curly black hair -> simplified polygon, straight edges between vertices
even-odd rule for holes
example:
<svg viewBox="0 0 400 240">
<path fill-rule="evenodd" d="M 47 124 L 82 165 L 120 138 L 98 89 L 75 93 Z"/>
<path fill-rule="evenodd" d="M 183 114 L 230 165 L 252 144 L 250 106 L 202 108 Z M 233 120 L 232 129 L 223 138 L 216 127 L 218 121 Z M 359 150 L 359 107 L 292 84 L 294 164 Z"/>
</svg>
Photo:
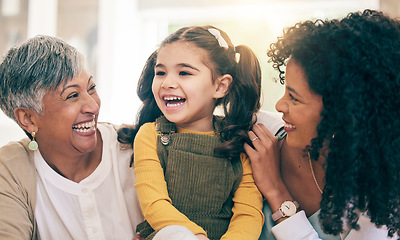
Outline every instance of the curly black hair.
<svg viewBox="0 0 400 240">
<path fill-rule="evenodd" d="M 343 231 L 344 218 L 352 228 L 357 229 L 358 211 L 365 212 L 378 227 L 386 225 L 391 236 L 396 233 L 400 236 L 400 78 L 400 21 L 374 9 L 351 13 L 342 19 L 309 21 L 301 22 L 285 30 L 284 35 L 271 45 L 267 53 L 274 68 L 278 70 L 281 83 L 284 83 L 285 66 L 288 58 L 292 57 L 303 67 L 310 87 L 314 92 L 322 96 L 324 109 L 321 113 L 322 119 L 317 128 L 318 136 L 312 140 L 308 148 L 311 152 L 312 159 L 318 160 L 320 154 L 326 157 L 326 168 L 325 185 L 321 203 L 320 221 L 326 233 L 337 234 Z"/>
<path fill-rule="evenodd" d="M 217 153 L 233 159 L 240 155 L 244 150 L 244 142 L 252 144 L 247 134 L 256 120 L 255 114 L 260 108 L 261 82 L 261 70 L 259 62 L 255 54 L 249 47 L 242 45 L 234 46 L 228 36 L 225 32 L 213 26 L 208 25 L 206 26 L 198 26 L 184 27 L 171 34 L 161 43 L 160 48 L 168 44 L 179 41 L 193 42 L 196 46 L 205 50 L 209 53 L 207 59 L 212 70 L 214 77 L 221 75 L 228 74 L 232 76 L 233 80 L 225 97 L 216 101 L 216 106 L 222 106 L 224 113 L 222 123 L 222 131 L 218 133 L 224 141 L 214 150 Z M 158 50 L 155 50 L 148 59 L 142 71 L 138 84 L 137 93 L 143 104 L 137 116 L 137 123 L 133 126 L 129 126 L 122 128 L 118 131 L 118 140 L 123 143 L 132 145 L 137 132 L 144 123 L 153 122 L 162 114 L 156 103 L 152 90 L 153 79 L 155 74 L 154 69 L 157 58 Z M 228 47 L 224 48 L 220 46 L 215 36 L 210 33 L 207 29 L 217 29 L 227 43 Z M 236 59 L 236 53 L 240 54 L 239 60 Z"/>
</svg>

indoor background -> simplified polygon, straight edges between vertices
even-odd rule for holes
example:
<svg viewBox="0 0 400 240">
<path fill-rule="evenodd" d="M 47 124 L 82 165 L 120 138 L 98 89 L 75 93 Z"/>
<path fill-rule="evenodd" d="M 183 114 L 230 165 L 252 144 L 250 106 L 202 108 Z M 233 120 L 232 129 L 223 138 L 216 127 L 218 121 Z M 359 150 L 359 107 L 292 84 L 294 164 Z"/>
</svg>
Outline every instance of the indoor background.
<svg viewBox="0 0 400 240">
<path fill-rule="evenodd" d="M 262 110 L 275 111 L 274 104 L 283 93 L 283 87 L 276 80 L 277 76 L 269 63 L 266 54 L 269 45 L 281 35 L 284 28 L 302 20 L 322 18 L 336 18 L 345 16 L 351 11 L 363 10 L 367 8 L 382 10 L 395 17 L 400 16 L 400 1 L 396 0 L 192 0 L 34 0 L 0 0 L 0 53 L 4 54 L 7 49 L 38 34 L 57 36 L 68 42 L 86 55 L 89 68 L 96 82 L 102 102 L 99 120 L 118 124 L 127 123 L 134 123 L 140 102 L 136 96 L 136 84 L 142 68 L 147 58 L 168 34 L 183 26 L 211 24 L 224 30 L 230 37 L 234 45 L 245 44 L 255 51 L 262 66 L 263 90 L 263 101 Z M 18 140 L 25 136 L 17 124 L 0 112 L 0 147 L 10 141 Z"/>
</svg>

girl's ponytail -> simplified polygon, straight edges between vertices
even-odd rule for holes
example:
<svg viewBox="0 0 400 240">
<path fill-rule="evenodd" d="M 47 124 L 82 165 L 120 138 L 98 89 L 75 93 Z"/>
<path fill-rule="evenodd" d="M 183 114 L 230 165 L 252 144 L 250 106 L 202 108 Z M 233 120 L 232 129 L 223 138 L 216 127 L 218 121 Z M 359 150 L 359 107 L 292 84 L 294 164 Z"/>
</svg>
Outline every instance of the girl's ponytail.
<svg viewBox="0 0 400 240">
<path fill-rule="evenodd" d="M 239 54 L 239 58 L 236 67 L 236 71 L 228 93 L 225 97 L 223 104 L 225 116 L 223 123 L 225 127 L 220 136 L 227 141 L 222 144 L 216 149 L 217 152 L 230 157 L 237 156 L 242 152 L 244 152 L 244 142 L 250 143 L 248 133 L 255 121 L 255 114 L 260 108 L 261 82 L 261 71 L 259 62 L 253 51 L 248 46 L 240 45 L 234 48 L 235 53 Z"/>
</svg>

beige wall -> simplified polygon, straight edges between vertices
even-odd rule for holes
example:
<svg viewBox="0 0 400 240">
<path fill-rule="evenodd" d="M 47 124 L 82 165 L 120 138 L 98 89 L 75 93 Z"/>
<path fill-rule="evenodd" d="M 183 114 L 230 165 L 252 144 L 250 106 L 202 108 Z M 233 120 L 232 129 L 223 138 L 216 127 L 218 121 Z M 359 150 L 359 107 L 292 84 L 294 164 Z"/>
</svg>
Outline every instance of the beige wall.
<svg viewBox="0 0 400 240">
<path fill-rule="evenodd" d="M 398 0 L 380 0 L 380 9 L 385 12 L 386 12 L 393 17 L 400 17 L 400 1 Z"/>
</svg>

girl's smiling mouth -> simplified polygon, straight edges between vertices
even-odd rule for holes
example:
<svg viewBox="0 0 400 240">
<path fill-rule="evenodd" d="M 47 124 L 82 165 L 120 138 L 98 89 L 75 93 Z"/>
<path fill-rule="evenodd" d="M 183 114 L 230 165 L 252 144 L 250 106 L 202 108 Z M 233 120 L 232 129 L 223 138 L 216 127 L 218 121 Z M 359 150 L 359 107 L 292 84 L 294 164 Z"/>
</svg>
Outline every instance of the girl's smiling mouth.
<svg viewBox="0 0 400 240">
<path fill-rule="evenodd" d="M 167 107 L 176 107 L 182 105 L 186 100 L 185 98 L 177 97 L 164 97 L 163 99 Z"/>
</svg>

